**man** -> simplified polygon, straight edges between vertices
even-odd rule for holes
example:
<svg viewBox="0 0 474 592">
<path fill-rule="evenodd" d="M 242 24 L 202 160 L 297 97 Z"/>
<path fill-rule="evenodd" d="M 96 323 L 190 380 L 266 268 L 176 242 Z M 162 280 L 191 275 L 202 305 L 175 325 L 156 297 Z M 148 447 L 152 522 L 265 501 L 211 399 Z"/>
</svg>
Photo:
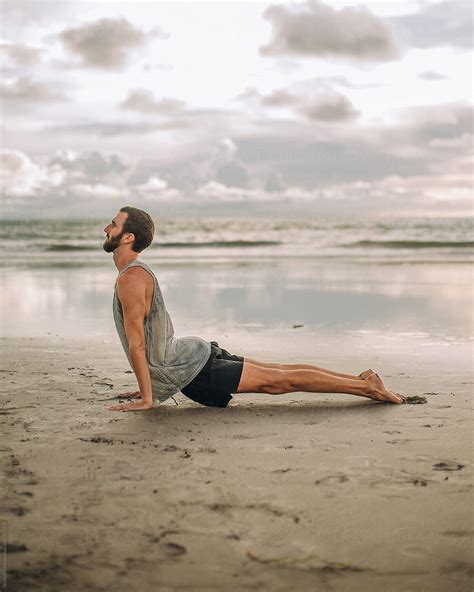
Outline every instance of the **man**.
<svg viewBox="0 0 474 592">
<path fill-rule="evenodd" d="M 113 307 L 115 324 L 125 352 L 137 378 L 139 391 L 122 393 L 123 397 L 142 400 L 118 405 L 108 408 L 117 411 L 138 411 L 151 409 L 154 397 L 163 402 L 179 391 L 198 403 L 208 406 L 225 407 L 232 398 L 232 393 L 257 393 L 280 394 L 300 391 L 346 393 L 386 402 L 403 403 L 402 397 L 386 388 L 380 376 L 369 369 L 356 376 L 338 373 L 311 365 L 266 363 L 231 354 L 214 342 L 208 342 L 198 337 L 175 338 L 171 320 L 167 311 L 157 279 L 148 265 L 138 258 L 139 253 L 151 244 L 154 234 L 154 223 L 148 213 L 130 206 L 124 206 L 104 229 L 107 237 L 103 245 L 105 252 L 113 252 L 113 260 L 119 272 L 115 287 Z"/>
</svg>

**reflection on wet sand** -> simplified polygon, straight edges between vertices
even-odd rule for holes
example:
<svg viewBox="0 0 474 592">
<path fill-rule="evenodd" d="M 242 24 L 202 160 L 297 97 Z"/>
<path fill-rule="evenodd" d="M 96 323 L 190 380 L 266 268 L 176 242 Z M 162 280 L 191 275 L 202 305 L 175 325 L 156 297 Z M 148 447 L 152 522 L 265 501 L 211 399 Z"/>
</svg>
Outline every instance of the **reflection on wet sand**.
<svg viewBox="0 0 474 592">
<path fill-rule="evenodd" d="M 417 332 L 465 338 L 472 334 L 471 266 L 458 264 L 402 265 L 361 265 L 356 263 L 285 260 L 266 262 L 248 262 L 244 266 L 231 263 L 179 266 L 153 265 L 178 333 L 185 334 L 210 325 L 223 328 L 254 325 L 265 327 L 302 325 L 306 328 L 349 330 L 383 330 L 389 333 Z M 34 270 L 24 269 L 2 274 L 2 329 L 5 336 L 56 334 L 66 336 L 112 335 L 114 331 L 111 314 L 111 302 L 116 272 L 112 263 L 110 268 L 50 268 Z"/>
</svg>

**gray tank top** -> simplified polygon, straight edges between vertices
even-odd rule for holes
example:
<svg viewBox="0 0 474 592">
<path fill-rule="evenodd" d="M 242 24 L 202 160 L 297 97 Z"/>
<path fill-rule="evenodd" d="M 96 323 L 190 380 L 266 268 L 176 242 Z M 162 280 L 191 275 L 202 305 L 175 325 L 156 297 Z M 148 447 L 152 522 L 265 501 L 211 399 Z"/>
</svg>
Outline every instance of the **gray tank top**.
<svg viewBox="0 0 474 592">
<path fill-rule="evenodd" d="M 152 276 L 154 284 L 154 292 L 150 311 L 144 322 L 146 349 L 146 356 L 152 383 L 153 398 L 163 402 L 178 392 L 194 379 L 208 360 L 211 350 L 210 343 L 198 337 L 189 337 L 175 338 L 173 324 L 165 306 L 162 294 L 156 277 L 147 264 L 135 258 L 118 274 L 121 275 L 132 266 L 139 266 L 146 270 Z M 131 364 L 128 342 L 124 327 L 122 306 L 117 295 L 117 288 L 115 284 L 113 303 L 113 312 L 115 325 L 126 356 Z"/>
</svg>

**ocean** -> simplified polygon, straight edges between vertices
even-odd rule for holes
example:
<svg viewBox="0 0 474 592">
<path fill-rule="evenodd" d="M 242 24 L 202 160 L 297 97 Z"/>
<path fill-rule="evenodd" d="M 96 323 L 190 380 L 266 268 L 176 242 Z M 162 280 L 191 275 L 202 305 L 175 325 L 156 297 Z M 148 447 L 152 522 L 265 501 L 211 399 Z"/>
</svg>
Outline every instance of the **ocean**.
<svg viewBox="0 0 474 592">
<path fill-rule="evenodd" d="M 396 337 L 418 335 L 447 342 L 473 339 L 473 219 L 461 218 L 372 219 L 235 217 L 231 218 L 202 218 L 156 219 L 156 241 L 140 255 L 155 270 L 178 335 L 234 335 L 240 331 L 290 331 L 291 340 L 296 333 L 355 332 Z M 0 266 L 3 287 L 0 298 L 2 336 L 64 335 L 109 340 L 115 337 L 111 308 L 112 293 L 117 272 L 110 255 L 102 250 L 107 220 L 0 221 L 0 232 L 4 253 Z"/>
<path fill-rule="evenodd" d="M 158 262 L 219 261 L 296 258 L 367 262 L 432 262 L 437 261 L 472 262 L 474 253 L 473 219 L 462 218 L 370 219 L 346 220 L 339 218 L 277 219 L 261 218 L 206 218 L 158 219 L 155 240 L 147 252 L 147 259 Z M 9 256 L 2 261 L 2 266 L 29 267 L 39 265 L 107 265 L 107 259 L 101 249 L 104 236 L 103 229 L 108 220 L 38 220 L 32 221 L 0 221 L 0 239 Z"/>
</svg>

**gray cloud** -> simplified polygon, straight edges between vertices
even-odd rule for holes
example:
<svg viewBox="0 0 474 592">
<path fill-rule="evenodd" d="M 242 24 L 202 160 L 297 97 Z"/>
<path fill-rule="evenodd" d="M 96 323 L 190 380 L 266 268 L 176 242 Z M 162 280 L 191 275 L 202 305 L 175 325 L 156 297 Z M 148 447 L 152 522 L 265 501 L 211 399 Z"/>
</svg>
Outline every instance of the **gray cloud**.
<svg viewBox="0 0 474 592">
<path fill-rule="evenodd" d="M 348 58 L 357 60 L 384 61 L 398 58 L 398 51 L 390 30 L 385 23 L 364 7 L 335 9 L 318 0 L 307 0 L 306 4 L 288 7 L 281 5 L 272 5 L 265 10 L 264 17 L 272 23 L 272 40 L 260 49 L 262 55 L 269 56 L 291 54 L 305 56 Z"/>
<path fill-rule="evenodd" d="M 149 139 L 142 133 L 120 137 L 114 136 L 100 144 L 109 150 L 95 150 L 97 125 L 90 123 L 89 134 L 80 128 L 78 133 L 89 140 L 90 150 L 58 154 L 51 159 L 31 159 L 17 154 L 11 155 L 7 184 L 8 194 L 39 196 L 59 195 L 101 200 L 140 195 L 154 196 L 159 191 L 160 200 L 187 200 L 200 209 L 201 200 L 249 203 L 282 199 L 289 204 L 311 199 L 318 194 L 344 203 L 345 196 L 357 195 L 361 208 L 371 202 L 363 196 L 378 193 L 382 208 L 388 191 L 396 201 L 399 188 L 414 199 L 432 192 L 454 195 L 457 187 L 461 193 L 472 178 L 469 157 L 472 147 L 472 106 L 453 103 L 398 112 L 398 122 L 383 126 L 334 126 L 316 121 L 310 126 L 298 119 L 267 118 L 251 123 L 243 119 L 221 118 L 221 128 L 227 127 L 227 132 L 208 126 L 207 113 L 196 112 L 193 116 L 195 127 L 182 133 L 178 143 L 161 133 Z M 143 122 L 142 132 L 156 131 L 160 127 Z M 139 152 L 149 156 L 137 160 L 134 155 L 128 162 L 125 154 L 135 155 Z"/>
<path fill-rule="evenodd" d="M 47 85 L 40 82 L 36 82 L 25 76 L 18 79 L 11 83 L 0 83 L 0 95 L 4 100 L 19 102 L 40 103 L 66 101 L 69 99 L 63 93 L 54 91 Z"/>
<path fill-rule="evenodd" d="M 10 38 L 20 38 L 24 39 L 25 30 L 32 26 L 37 29 L 39 25 L 51 25 L 52 22 L 60 22 L 62 19 L 70 17 L 75 18 L 75 14 L 81 10 L 78 2 L 47 2 L 44 0 L 28 0 L 28 2 L 23 2 L 16 0 L 2 0 L 1 5 L 2 27 L 2 34 L 8 29 Z"/>
<path fill-rule="evenodd" d="M 460 103 L 454 103 L 435 106 L 431 106 L 422 108 L 415 108 L 404 110 L 408 117 L 414 124 L 413 134 L 414 134 L 413 140 L 415 145 L 420 141 L 430 141 L 440 139 L 449 139 L 456 138 L 465 134 L 472 134 L 474 130 L 474 106 Z"/>
<path fill-rule="evenodd" d="M 358 111 L 356 111 L 350 101 L 344 95 L 337 93 L 333 93 L 325 96 L 321 96 L 305 102 L 299 107 L 299 111 L 305 116 L 314 121 L 338 122 L 354 120 L 358 115 Z"/>
<path fill-rule="evenodd" d="M 100 153 L 96 151 L 80 153 L 79 154 L 69 151 L 55 153 L 48 163 L 49 166 L 58 165 L 63 169 L 68 172 L 78 174 L 88 180 L 94 180 L 112 175 L 122 174 L 127 168 L 118 155 L 114 154 L 108 155 Z"/>
<path fill-rule="evenodd" d="M 262 105 L 272 107 L 283 107 L 293 105 L 298 102 L 298 97 L 292 94 L 286 89 L 278 89 L 267 95 L 262 96 L 261 101 Z"/>
<path fill-rule="evenodd" d="M 424 71 L 419 74 L 419 78 L 425 80 L 431 81 L 438 80 L 443 80 L 448 78 L 448 77 L 434 71 Z"/>
<path fill-rule="evenodd" d="M 250 176 L 246 167 L 236 161 L 223 166 L 217 171 L 216 180 L 221 183 L 227 186 L 245 188 L 249 186 Z"/>
<path fill-rule="evenodd" d="M 151 123 L 146 121 L 130 123 L 118 121 L 108 123 L 98 122 L 68 125 L 58 125 L 46 127 L 44 131 L 55 136 L 62 136 L 77 135 L 81 137 L 89 137 L 93 138 L 102 137 L 125 136 L 145 136 L 160 131 L 183 129 L 192 128 L 192 123 L 185 120 L 169 120 L 161 123 Z"/>
<path fill-rule="evenodd" d="M 286 89 L 278 89 L 267 95 L 261 96 L 261 104 L 268 107 L 292 107 L 296 112 L 313 121 L 329 122 L 348 121 L 355 119 L 358 115 L 352 104 L 345 96 L 338 92 L 331 90 L 322 91 L 312 96 L 298 95 Z"/>
<path fill-rule="evenodd" d="M 274 107 L 280 107 L 289 106 L 298 102 L 298 96 L 302 93 L 310 93 L 315 91 L 333 93 L 336 87 L 355 89 L 377 88 L 383 85 L 375 83 L 366 83 L 356 84 L 351 82 L 344 76 L 327 76 L 325 77 L 317 77 L 302 81 L 292 86 L 292 90 L 286 89 L 277 89 L 266 95 L 262 95 L 256 87 L 248 87 L 242 92 L 237 95 L 234 100 L 239 101 L 253 101 L 258 100 L 263 106 Z"/>
<path fill-rule="evenodd" d="M 18 150 L 3 150 L 1 154 L 2 166 L 0 170 L 0 185 L 7 200 L 24 200 L 31 205 L 39 200 L 43 207 L 50 203 L 66 197 L 71 200 L 80 199 L 91 208 L 102 199 L 106 200 L 117 197 L 128 198 L 130 194 L 125 182 L 129 169 L 116 154 L 108 155 L 96 152 L 80 153 L 69 150 L 58 152 L 51 158 L 39 157 L 32 157 Z"/>
<path fill-rule="evenodd" d="M 306 81 L 305 84 L 314 85 L 318 87 L 325 88 L 339 87 L 355 89 L 377 88 L 383 85 L 379 83 L 362 83 L 356 84 L 351 82 L 344 76 L 328 76 L 326 77 L 318 77 L 311 80 Z"/>
<path fill-rule="evenodd" d="M 156 151 L 152 157 L 139 163 L 130 178 L 130 183 L 140 184 L 153 175 L 158 173 L 160 177 L 166 178 L 170 186 L 192 195 L 197 187 L 215 179 L 224 184 L 235 187 L 246 187 L 250 179 L 250 167 L 240 161 L 237 154 L 237 148 L 233 140 L 228 137 L 217 138 L 214 136 L 200 141 L 186 142 L 186 138 L 183 134 L 182 141 L 182 150 L 178 150 L 171 156 L 168 152 Z"/>
<path fill-rule="evenodd" d="M 162 150 L 153 138 L 149 159 L 129 160 L 117 151 L 118 142 L 113 138 L 111 152 L 61 152 L 48 159 L 34 158 L 16 151 L 7 151 L 3 170 L 4 194 L 12 204 L 26 196 L 30 203 L 48 203 L 57 198 L 67 196 L 98 207 L 115 199 L 159 199 L 162 204 L 186 203 L 202 212 L 201 205 L 206 202 L 218 209 L 220 203 L 248 204 L 252 209 L 256 203 L 286 203 L 289 208 L 304 208 L 304 203 L 323 203 L 337 211 L 355 207 L 373 210 L 398 207 L 402 204 L 423 207 L 432 202 L 432 195 L 440 195 L 439 199 L 463 208 L 472 183 L 472 105 L 455 103 L 400 111 L 397 122 L 381 127 L 308 125 L 298 120 L 267 119 L 254 127 L 238 126 L 239 134 L 210 138 L 192 145 L 184 133 L 181 143 L 172 150 Z M 130 138 L 125 138 L 124 146 L 130 146 Z"/>
<path fill-rule="evenodd" d="M 156 100 L 152 92 L 145 89 L 136 89 L 129 92 L 127 99 L 121 103 L 120 108 L 135 111 L 147 114 L 163 114 L 174 113 L 183 110 L 186 106 L 184 102 L 177 99 L 167 98 Z"/>
<path fill-rule="evenodd" d="M 390 18 L 390 22 L 396 29 L 398 34 L 405 42 L 414 47 L 421 48 L 427 48 L 441 46 L 451 46 L 466 49 L 473 47 L 473 10 L 471 0 L 445 0 L 440 2 L 421 4 L 421 10 L 417 13 L 399 16 Z"/>
<path fill-rule="evenodd" d="M 251 100 L 256 98 L 260 98 L 260 94 L 256 87 L 252 86 L 253 87 L 246 87 L 242 92 L 238 94 L 235 98 L 236 101 L 244 101 Z"/>
<path fill-rule="evenodd" d="M 267 179 L 274 171 L 278 171 L 280 184 L 286 187 L 303 187 L 308 189 L 329 184 L 362 181 L 371 182 L 393 175 L 405 178 L 423 175 L 440 174 L 449 167 L 453 171 L 465 172 L 465 161 L 472 147 L 473 119 L 473 107 L 465 104 L 447 104 L 434 107 L 424 107 L 403 111 L 399 123 L 381 127 L 345 128 L 325 128 L 318 132 L 307 130 L 299 122 L 271 121 L 258 134 L 235 137 L 240 162 L 250 170 L 252 176 Z M 319 136 L 320 140 L 313 140 Z"/>
<path fill-rule="evenodd" d="M 284 186 L 282 182 L 281 177 L 278 173 L 270 172 L 265 180 L 264 186 L 264 190 L 269 193 L 276 193 L 280 192 L 284 190 Z"/>
<path fill-rule="evenodd" d="M 93 22 L 86 23 L 78 27 L 64 30 L 60 33 L 59 38 L 68 50 L 80 57 L 84 66 L 105 69 L 120 69 L 126 64 L 129 51 L 141 47 L 154 37 L 165 37 L 157 28 L 147 34 L 124 18 L 104 18 Z"/>
<path fill-rule="evenodd" d="M 28 67 L 39 63 L 41 51 L 40 49 L 20 44 L 6 43 L 0 44 L 0 48 L 16 65 Z"/>
<path fill-rule="evenodd" d="M 372 180 L 395 174 L 409 176 L 429 171 L 427 165 L 423 160 L 411 157 L 395 156 L 384 152 L 380 146 L 371 146 L 361 138 L 342 141 L 313 141 L 283 138 L 279 139 L 273 137 L 261 138 L 248 138 L 237 140 L 241 160 L 246 164 L 250 165 L 263 176 L 269 176 L 274 169 L 279 171 L 281 182 L 286 186 L 296 186 L 310 189 L 325 184 L 338 183 L 359 180 Z"/>
</svg>

